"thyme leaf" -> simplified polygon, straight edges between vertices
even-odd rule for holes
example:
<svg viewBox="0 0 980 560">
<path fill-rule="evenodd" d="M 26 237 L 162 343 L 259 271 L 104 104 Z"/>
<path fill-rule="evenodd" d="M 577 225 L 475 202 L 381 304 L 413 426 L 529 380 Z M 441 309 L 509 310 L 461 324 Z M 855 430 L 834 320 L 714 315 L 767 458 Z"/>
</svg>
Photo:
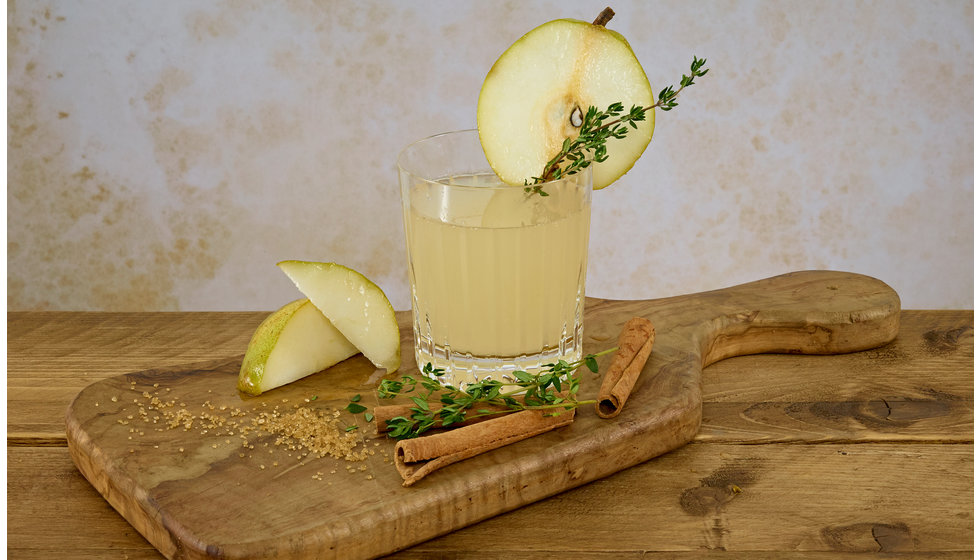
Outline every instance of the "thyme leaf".
<svg viewBox="0 0 980 560">
<path fill-rule="evenodd" d="M 696 78 L 706 75 L 710 69 L 704 67 L 706 59 L 694 57 L 689 69 L 691 74 L 683 74 L 676 90 L 672 84 L 660 90 L 656 103 L 646 107 L 635 105 L 627 112 L 622 102 L 611 103 L 603 112 L 593 105 L 589 107 L 583 119 L 577 139 L 566 138 L 560 151 L 544 167 L 540 176 L 532 177 L 530 181 L 525 181 L 525 193 L 548 196 L 541 184 L 574 174 L 584 169 L 593 163 L 601 163 L 608 158 L 607 140 L 625 138 L 630 131 L 638 128 L 637 123 L 644 121 L 648 111 L 658 108 L 664 111 L 668 111 L 678 106 L 677 97 L 682 90 L 694 84 Z"/>
<path fill-rule="evenodd" d="M 575 362 L 560 361 L 545 365 L 543 370 L 535 374 L 522 371 L 514 371 L 512 382 L 489 379 L 467 385 L 460 389 L 449 387 L 429 378 L 418 379 L 405 375 L 397 380 L 383 380 L 378 387 L 378 398 L 389 399 L 399 396 L 407 396 L 413 403 L 407 416 L 400 416 L 387 421 L 388 435 L 396 439 L 415 438 L 434 428 L 452 426 L 468 419 L 525 410 L 542 410 L 554 414 L 586 404 L 593 404 L 595 400 L 577 400 L 580 378 L 574 374 L 583 364 L 595 374 L 598 370 L 596 358 L 617 350 L 613 348 L 594 354 L 590 354 Z M 446 372 L 427 363 L 422 372 L 438 376 Z M 504 410 L 492 410 L 486 406 L 491 405 Z M 442 406 L 432 407 L 437 402 Z"/>
</svg>

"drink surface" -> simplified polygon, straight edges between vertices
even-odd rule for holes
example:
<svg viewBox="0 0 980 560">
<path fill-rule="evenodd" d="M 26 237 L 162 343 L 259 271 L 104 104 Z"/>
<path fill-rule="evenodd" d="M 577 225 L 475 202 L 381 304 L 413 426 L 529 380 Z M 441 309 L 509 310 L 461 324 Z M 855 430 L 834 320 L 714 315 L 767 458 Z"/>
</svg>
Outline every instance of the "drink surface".
<svg viewBox="0 0 980 560">
<path fill-rule="evenodd" d="M 547 197 L 526 194 L 522 188 L 503 185 L 495 175 L 487 173 L 451 177 L 440 182 L 473 187 L 455 189 L 436 183 L 419 184 L 412 192 L 406 221 L 418 346 L 423 349 L 421 358 L 432 358 L 435 366 L 450 354 L 487 359 L 499 358 L 504 363 L 514 358 L 546 354 L 554 359 L 577 359 L 581 352 L 581 330 L 590 218 L 590 195 L 575 183 L 557 184 Z"/>
</svg>

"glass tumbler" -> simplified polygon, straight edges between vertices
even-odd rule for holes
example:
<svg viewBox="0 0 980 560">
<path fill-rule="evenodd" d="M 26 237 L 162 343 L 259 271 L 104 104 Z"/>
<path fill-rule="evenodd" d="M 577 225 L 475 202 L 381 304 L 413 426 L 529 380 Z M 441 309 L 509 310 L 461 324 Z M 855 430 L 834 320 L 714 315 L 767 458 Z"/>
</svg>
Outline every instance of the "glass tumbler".
<svg viewBox="0 0 980 560">
<path fill-rule="evenodd" d="M 591 168 L 541 186 L 545 196 L 503 183 L 489 167 L 476 130 L 443 133 L 411 144 L 398 155 L 398 164 L 412 300 L 415 357 L 420 369 L 429 363 L 445 372 L 435 378 L 447 385 L 461 387 L 487 378 L 509 381 L 515 369 L 532 373 L 557 360 L 576 361 L 582 357 L 584 303 L 592 188 Z"/>
</svg>

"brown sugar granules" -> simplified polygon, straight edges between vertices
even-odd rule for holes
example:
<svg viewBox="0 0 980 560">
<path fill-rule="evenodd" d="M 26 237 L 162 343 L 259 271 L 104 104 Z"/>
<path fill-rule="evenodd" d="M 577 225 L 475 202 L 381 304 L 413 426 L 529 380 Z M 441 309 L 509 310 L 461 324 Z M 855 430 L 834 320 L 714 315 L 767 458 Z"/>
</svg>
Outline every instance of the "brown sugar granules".
<svg viewBox="0 0 980 560">
<path fill-rule="evenodd" d="M 146 406 L 138 406 L 138 420 L 155 424 L 159 421 L 164 428 L 157 428 L 158 431 L 181 429 L 185 431 L 197 430 L 203 437 L 218 436 L 220 441 L 209 440 L 213 449 L 232 442 L 227 436 L 239 436 L 243 448 L 254 449 L 255 437 L 274 436 L 273 446 L 292 452 L 298 452 L 302 456 L 331 457 L 348 461 L 364 461 L 369 454 L 363 439 L 357 432 L 347 431 L 341 423 L 339 411 L 320 408 L 290 406 L 289 412 L 281 411 L 278 405 L 270 407 L 265 401 L 253 411 L 225 405 L 217 406 L 208 401 L 200 405 L 201 411 L 194 413 L 185 403 L 172 400 L 165 401 L 147 391 L 142 391 Z M 126 419 L 119 423 L 129 423 Z"/>
<path fill-rule="evenodd" d="M 262 412 L 256 421 L 261 423 L 261 430 L 277 436 L 275 444 L 291 450 L 300 450 L 304 449 L 321 457 L 329 456 L 350 461 L 364 460 L 367 456 L 367 451 L 355 449 L 364 442 L 357 433 L 344 431 L 341 427 L 339 420 L 331 414 L 303 407 L 285 414 L 276 412 L 270 413 Z"/>
</svg>

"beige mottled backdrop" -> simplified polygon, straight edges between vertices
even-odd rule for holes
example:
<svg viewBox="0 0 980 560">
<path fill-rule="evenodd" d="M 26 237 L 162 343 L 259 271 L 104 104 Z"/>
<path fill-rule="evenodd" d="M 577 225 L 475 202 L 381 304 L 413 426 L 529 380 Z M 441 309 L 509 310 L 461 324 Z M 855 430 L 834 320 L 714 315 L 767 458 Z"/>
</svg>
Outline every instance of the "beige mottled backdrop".
<svg viewBox="0 0 980 560">
<path fill-rule="evenodd" d="M 607 2 L 197 1 L 12 1 L 8 3 L 8 175 L 7 206 L 8 310 L 270 310 L 300 296 L 274 263 L 289 258 L 344 262 L 382 285 L 398 309 L 410 308 L 394 159 L 402 146 L 425 135 L 474 126 L 477 97 L 484 75 L 499 54 L 531 27 L 560 16 L 591 20 Z M 711 73 L 683 95 L 678 110 L 660 114 L 651 147 L 627 176 L 595 196 L 587 293 L 604 298 L 649 298 L 716 288 L 799 269 L 830 268 L 872 274 L 896 287 L 906 308 L 973 308 L 973 3 L 968 1 L 732 1 L 654 2 L 619 0 L 610 26 L 628 37 L 656 90 L 679 79 L 694 54 L 708 59 Z"/>
</svg>

